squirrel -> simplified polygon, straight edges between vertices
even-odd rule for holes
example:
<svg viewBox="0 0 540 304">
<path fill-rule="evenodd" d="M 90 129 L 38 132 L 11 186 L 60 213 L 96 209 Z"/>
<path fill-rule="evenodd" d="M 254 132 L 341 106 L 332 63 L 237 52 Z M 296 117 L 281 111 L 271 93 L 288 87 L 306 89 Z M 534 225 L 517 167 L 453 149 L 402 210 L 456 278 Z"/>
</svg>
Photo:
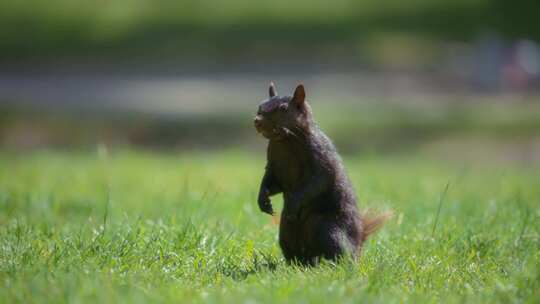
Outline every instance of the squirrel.
<svg viewBox="0 0 540 304">
<path fill-rule="evenodd" d="M 347 255 L 355 259 L 359 256 L 362 245 L 368 236 L 381 227 L 392 214 L 386 213 L 375 216 L 360 215 L 357 205 L 357 200 L 354 189 L 347 175 L 339 154 L 331 141 L 321 130 L 314 120 L 310 106 L 306 100 L 305 87 L 301 84 L 297 86 L 292 96 L 278 96 L 274 84 L 270 82 L 269 99 L 263 101 L 259 106 L 254 121 L 256 131 L 268 140 L 267 153 L 267 161 L 258 196 L 258 204 L 261 211 L 270 215 L 274 214 L 270 197 L 279 193 L 283 194 L 284 204 L 280 219 L 279 236 L 279 244 L 287 263 L 298 263 L 304 265 L 317 265 L 321 258 L 335 261 Z"/>
</svg>

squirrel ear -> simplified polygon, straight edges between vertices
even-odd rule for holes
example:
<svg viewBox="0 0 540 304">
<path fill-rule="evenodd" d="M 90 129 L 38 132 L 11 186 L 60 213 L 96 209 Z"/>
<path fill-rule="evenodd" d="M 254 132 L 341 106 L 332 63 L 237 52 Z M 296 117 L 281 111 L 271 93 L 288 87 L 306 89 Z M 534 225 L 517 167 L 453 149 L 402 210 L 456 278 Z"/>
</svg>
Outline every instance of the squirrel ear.
<svg viewBox="0 0 540 304">
<path fill-rule="evenodd" d="M 301 84 L 299 84 L 296 88 L 294 92 L 292 100 L 293 100 L 294 104 L 295 102 L 298 106 L 302 106 L 304 104 L 306 93 L 305 95 L 305 90 L 303 85 Z"/>
<path fill-rule="evenodd" d="M 270 82 L 269 90 L 269 94 L 270 98 L 275 97 L 273 96 L 277 96 L 277 92 L 275 86 L 273 82 Z"/>
</svg>

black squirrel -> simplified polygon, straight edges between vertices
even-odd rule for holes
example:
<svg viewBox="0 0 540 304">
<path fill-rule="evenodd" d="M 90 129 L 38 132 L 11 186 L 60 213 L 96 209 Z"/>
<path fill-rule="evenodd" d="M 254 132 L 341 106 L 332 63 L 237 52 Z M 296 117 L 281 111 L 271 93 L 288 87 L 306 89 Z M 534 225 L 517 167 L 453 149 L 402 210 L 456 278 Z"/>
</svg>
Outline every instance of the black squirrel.
<svg viewBox="0 0 540 304">
<path fill-rule="evenodd" d="M 361 247 L 367 236 L 377 230 L 390 217 L 389 213 L 373 216 L 361 215 L 357 206 L 357 199 L 352 185 L 346 173 L 340 157 L 331 141 L 320 129 L 313 119 L 311 108 L 305 99 L 305 90 L 302 84 L 297 86 L 292 96 L 278 96 L 274 84 L 270 83 L 269 98 L 260 104 L 254 122 L 256 130 L 269 140 L 267 151 L 267 162 L 258 197 L 258 204 L 262 212 L 274 215 L 270 199 L 272 195 L 283 193 L 284 205 L 280 220 L 279 243 L 287 263 L 295 262 L 306 265 L 315 265 L 323 258 L 335 261 L 346 254 L 356 259 L 360 253 Z"/>
</svg>

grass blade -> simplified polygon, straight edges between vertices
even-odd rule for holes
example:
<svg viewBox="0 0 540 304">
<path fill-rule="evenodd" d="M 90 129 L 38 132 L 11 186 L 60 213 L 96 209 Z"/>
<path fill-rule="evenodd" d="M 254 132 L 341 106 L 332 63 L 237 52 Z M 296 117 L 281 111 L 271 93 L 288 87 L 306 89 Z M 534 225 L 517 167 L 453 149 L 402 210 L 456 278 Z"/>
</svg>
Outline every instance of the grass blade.
<svg viewBox="0 0 540 304">
<path fill-rule="evenodd" d="M 450 182 L 447 182 L 445 187 L 439 198 L 439 202 L 437 211 L 434 223 L 432 230 L 432 235 L 430 236 L 434 237 L 435 232 L 438 222 L 443 203 L 449 188 L 450 184 Z"/>
</svg>

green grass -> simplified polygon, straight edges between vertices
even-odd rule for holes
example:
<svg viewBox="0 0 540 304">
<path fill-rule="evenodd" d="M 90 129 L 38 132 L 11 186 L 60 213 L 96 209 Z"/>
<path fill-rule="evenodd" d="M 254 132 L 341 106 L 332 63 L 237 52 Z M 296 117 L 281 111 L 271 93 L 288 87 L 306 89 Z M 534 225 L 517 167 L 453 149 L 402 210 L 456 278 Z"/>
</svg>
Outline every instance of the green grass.
<svg viewBox="0 0 540 304">
<path fill-rule="evenodd" d="M 362 208 L 395 209 L 396 217 L 367 242 L 361 260 L 356 263 L 350 261 L 308 269 L 286 266 L 277 244 L 277 226 L 256 207 L 255 199 L 264 157 L 232 151 L 174 154 L 114 151 L 108 156 L 79 152 L 41 152 L 29 154 L 0 153 L 0 298 L 4 303 L 60 302 L 194 302 L 271 303 L 285 301 L 306 303 L 411 302 L 520 302 L 538 303 L 540 299 L 540 170 L 534 166 L 525 167 L 514 164 L 470 165 L 417 157 L 393 156 L 348 157 L 344 161 L 357 188 Z M 446 183 L 450 183 L 448 193 L 441 199 Z M 281 209 L 280 199 L 274 198 L 276 209 Z"/>
</svg>

